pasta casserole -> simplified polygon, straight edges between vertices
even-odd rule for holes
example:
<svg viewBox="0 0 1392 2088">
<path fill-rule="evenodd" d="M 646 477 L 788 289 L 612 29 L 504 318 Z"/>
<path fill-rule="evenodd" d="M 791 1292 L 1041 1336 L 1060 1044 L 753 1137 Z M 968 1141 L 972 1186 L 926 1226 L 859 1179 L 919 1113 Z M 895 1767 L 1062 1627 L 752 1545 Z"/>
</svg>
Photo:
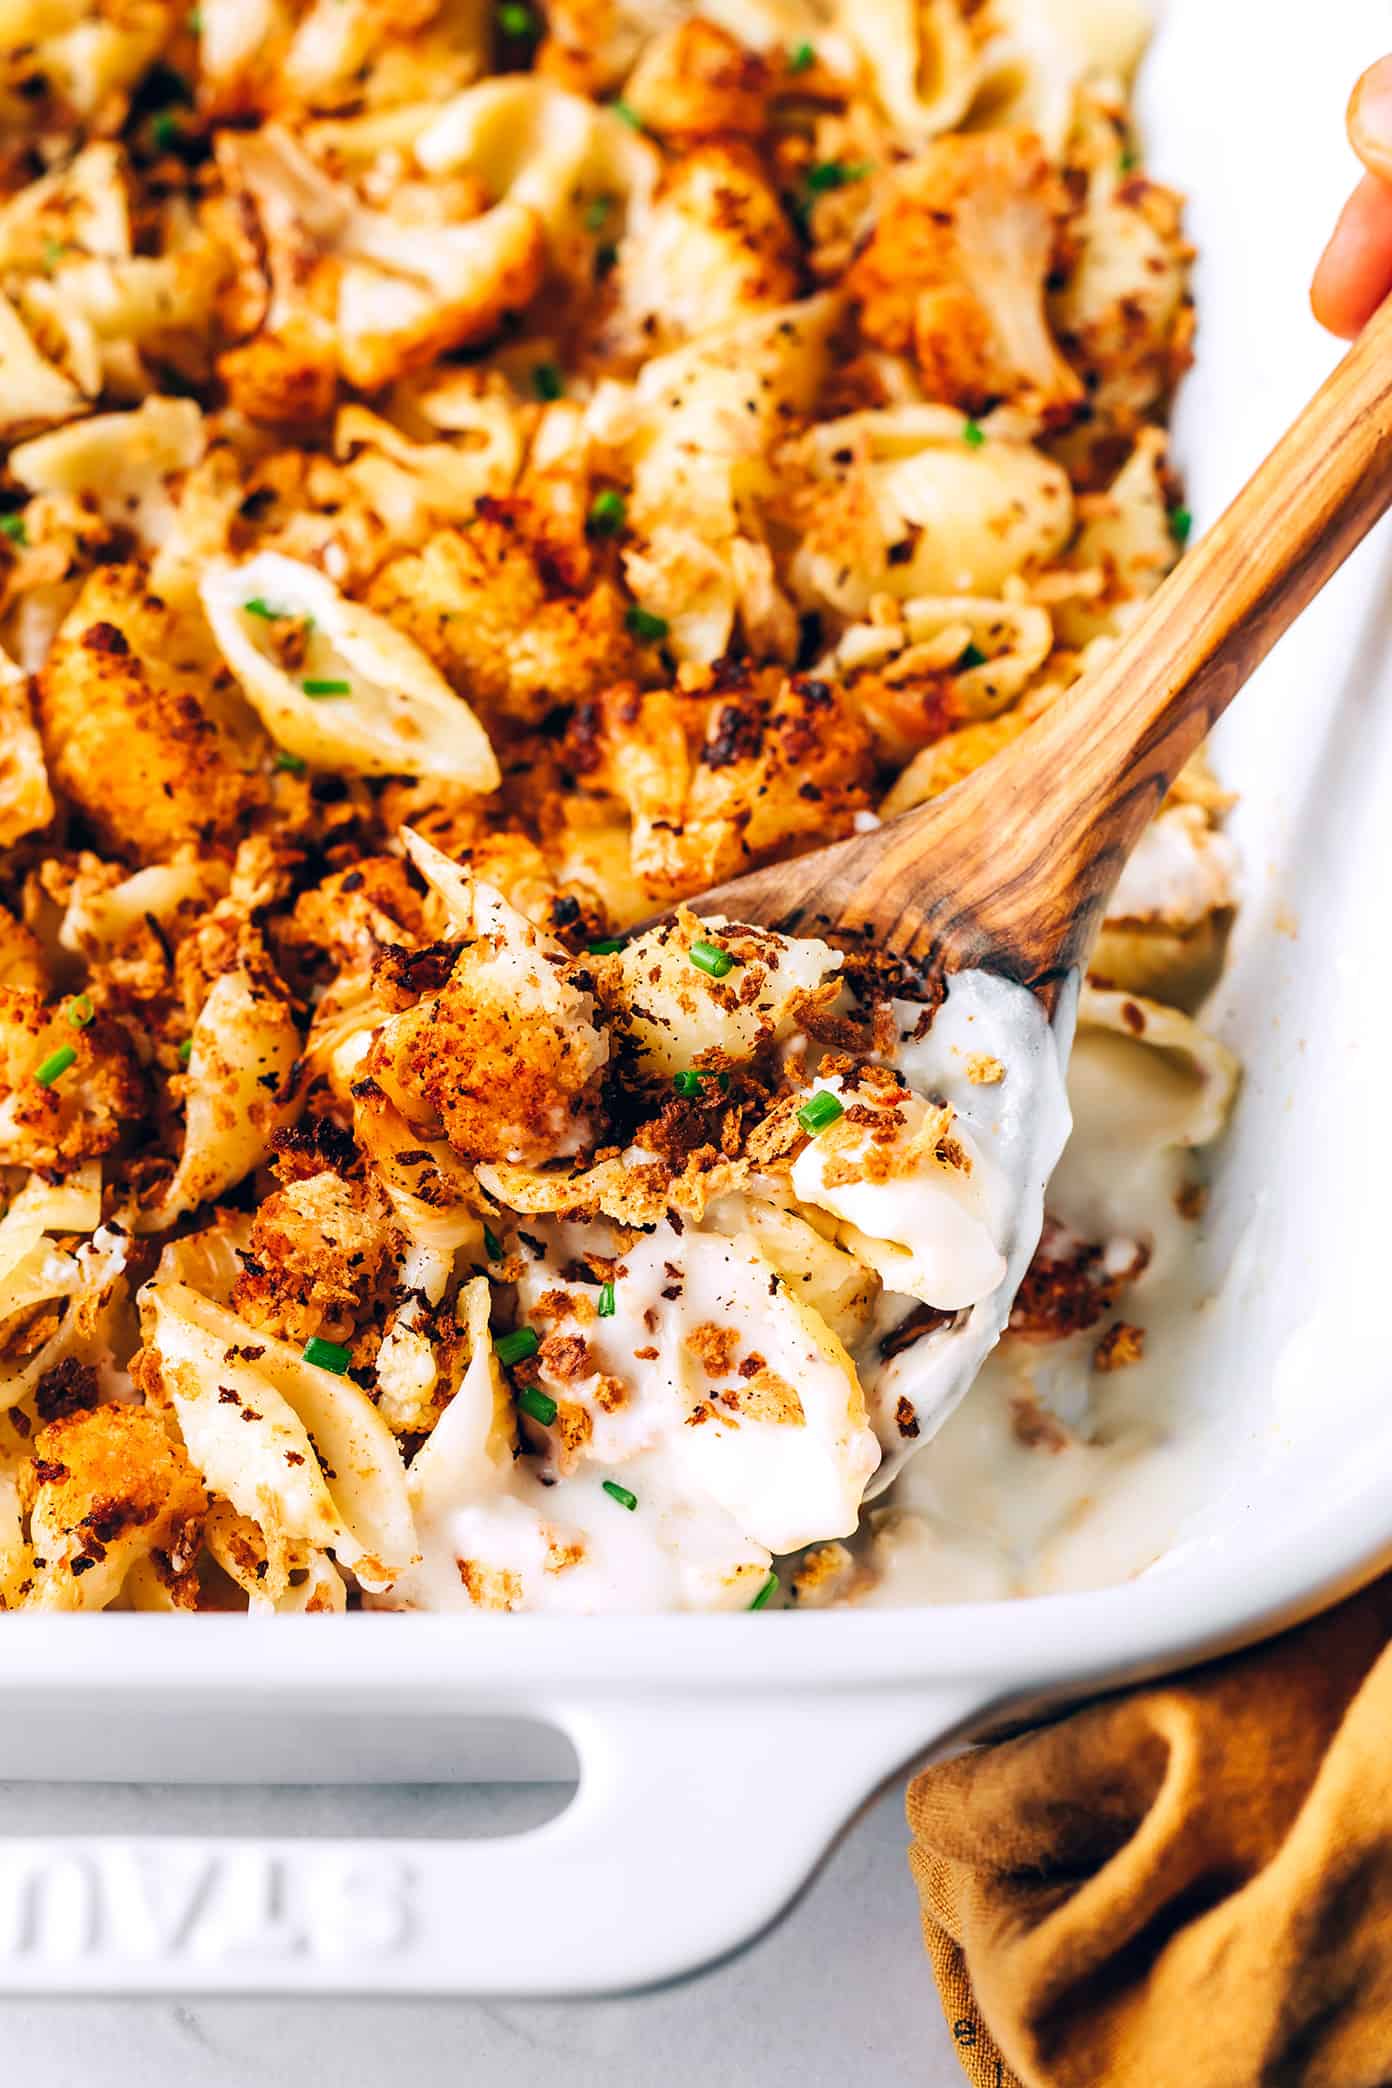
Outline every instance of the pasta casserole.
<svg viewBox="0 0 1392 2088">
<path fill-rule="evenodd" d="M 1233 897 L 1222 793 L 1201 761 L 1184 773 L 1122 879 L 1080 1008 L 1072 1144 L 1055 1038 L 1024 989 L 978 974 L 926 980 L 887 953 L 696 916 L 684 902 L 738 872 L 874 826 L 988 762 L 1101 659 L 1178 557 L 1187 526 L 1163 424 L 1193 331 L 1179 198 L 1141 170 L 1126 97 L 1145 31 L 1129 0 L 550 0 L 79 0 L 0 1 L 0 1605 L 49 1609 L 725 1609 L 894 1598 L 896 1562 L 942 1551 L 941 1505 L 883 1485 L 939 1431 L 977 1365 L 1024 1485 L 1064 1445 L 1106 1448 L 1112 1392 L 1145 1360 L 1145 1288 L 1169 1280 L 1202 1197 L 1186 1156 L 1220 1128 L 1235 1069 L 1191 1012 L 1216 973 Z"/>
</svg>

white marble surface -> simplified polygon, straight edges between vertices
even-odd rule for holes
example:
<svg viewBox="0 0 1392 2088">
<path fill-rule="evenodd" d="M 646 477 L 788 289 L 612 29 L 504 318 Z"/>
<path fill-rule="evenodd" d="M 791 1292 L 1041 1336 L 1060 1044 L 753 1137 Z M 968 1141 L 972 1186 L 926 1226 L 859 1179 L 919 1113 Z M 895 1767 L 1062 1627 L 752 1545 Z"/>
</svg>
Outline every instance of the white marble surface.
<svg viewBox="0 0 1392 2088">
<path fill-rule="evenodd" d="M 854 1826 L 789 1918 L 747 1953 L 696 1981 L 656 1993 L 592 2003 L 13 2001 L 0 2003 L 0 2043 L 6 2079 L 34 2078 L 56 2088 L 172 2088 L 440 2088 L 741 2088 L 960 2088 L 961 2080 L 920 1941 L 916 1901 L 906 1867 L 902 1788 L 896 1786 Z M 254 1805 L 261 1825 L 273 1831 L 362 1829 L 362 1794 L 280 1791 L 229 1797 L 106 1790 L 81 1794 L 81 1826 L 92 1831 L 129 1827 L 157 1805 L 162 1825 L 177 1830 L 182 1808 L 198 1805 L 197 1826 L 244 1827 Z M 478 1787 L 451 1793 L 373 1794 L 371 1828 L 430 1833 L 450 1820 L 461 1829 L 533 1824 L 543 1801 L 537 1787 Z M 0 1786 L 0 1832 L 73 1824 L 74 1792 Z M 539 1909 L 538 1949 L 545 1948 L 544 1915 Z"/>
</svg>

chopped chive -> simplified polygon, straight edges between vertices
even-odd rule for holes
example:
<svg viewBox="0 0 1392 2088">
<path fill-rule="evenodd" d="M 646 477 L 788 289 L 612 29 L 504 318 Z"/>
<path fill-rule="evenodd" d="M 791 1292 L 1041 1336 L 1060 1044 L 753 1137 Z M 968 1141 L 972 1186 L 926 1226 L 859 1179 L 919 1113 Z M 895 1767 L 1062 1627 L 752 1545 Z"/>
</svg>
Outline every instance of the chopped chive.
<svg viewBox="0 0 1392 2088">
<path fill-rule="evenodd" d="M 626 1488 L 613 1481 L 604 1480 L 601 1489 L 622 1507 L 631 1512 L 636 1510 L 638 1504 L 636 1495 Z"/>
<path fill-rule="evenodd" d="M 521 0 L 506 0 L 497 9 L 497 21 L 504 34 L 514 38 L 526 38 L 536 34 L 536 19 L 529 6 L 521 4 Z"/>
<path fill-rule="evenodd" d="M 290 612 L 270 606 L 263 598 L 258 596 L 247 600 L 242 606 L 245 613 L 269 621 L 283 620 Z"/>
<path fill-rule="evenodd" d="M 811 1136 L 815 1136 L 835 1122 L 844 1114 L 843 1106 L 836 1096 L 825 1090 L 818 1090 L 796 1113 L 798 1124 Z"/>
<path fill-rule="evenodd" d="M 558 1410 L 556 1402 L 539 1387 L 534 1385 L 522 1389 L 517 1395 L 517 1405 L 524 1412 L 544 1426 L 549 1426 L 555 1421 Z"/>
<path fill-rule="evenodd" d="M 697 940 L 690 948 L 689 955 L 691 963 L 714 979 L 724 978 L 734 967 L 736 961 L 727 951 L 709 941 Z"/>
<path fill-rule="evenodd" d="M 817 195 L 837 190 L 866 178 L 873 170 L 873 164 L 866 162 L 844 162 L 832 160 L 815 164 L 807 172 L 806 185 L 810 193 Z"/>
<path fill-rule="evenodd" d="M 586 947 L 588 954 L 599 956 L 605 956 L 619 953 L 624 946 L 621 938 L 605 938 L 588 943 Z"/>
<path fill-rule="evenodd" d="M 988 656 L 973 643 L 969 643 L 958 659 L 957 666 L 959 672 L 976 668 L 986 664 Z"/>
<path fill-rule="evenodd" d="M 0 518 L 0 531 L 11 543 L 21 547 L 26 546 L 29 542 L 25 518 L 18 514 L 7 514 Z"/>
<path fill-rule="evenodd" d="M 614 199 L 607 195 L 597 195 L 590 200 L 585 209 L 583 216 L 585 230 L 596 233 L 603 229 L 614 206 Z"/>
<path fill-rule="evenodd" d="M 779 1587 L 779 1581 L 776 1573 L 770 1572 L 768 1576 L 748 1606 L 751 1611 L 762 1610 Z"/>
<path fill-rule="evenodd" d="M 43 244 L 43 261 L 46 269 L 51 273 L 65 256 L 66 249 L 63 244 L 51 238 L 46 238 Z"/>
<path fill-rule="evenodd" d="M 556 363 L 548 361 L 536 365 L 531 372 L 533 389 L 538 399 L 548 402 L 557 400 L 563 396 L 565 387 L 562 373 Z"/>
<path fill-rule="evenodd" d="M 34 1076 L 41 1085 L 50 1088 L 75 1062 L 78 1055 L 74 1046 L 65 1044 L 53 1051 L 37 1068 Z"/>
<path fill-rule="evenodd" d="M 483 1239 L 487 1255 L 492 1260 L 498 1260 L 502 1257 L 503 1249 L 501 1240 L 488 1226 L 483 1227 Z"/>
<path fill-rule="evenodd" d="M 974 449 L 983 446 L 986 440 L 985 432 L 974 418 L 966 418 L 962 428 L 962 438 L 967 446 Z"/>
<path fill-rule="evenodd" d="M 1193 518 L 1187 507 L 1177 506 L 1169 512 L 1169 524 L 1174 541 L 1181 547 L 1186 544 L 1191 533 Z"/>
<path fill-rule="evenodd" d="M 343 1375 L 347 1370 L 352 1354 L 348 1347 L 316 1336 L 309 1339 L 302 1352 L 303 1360 L 336 1375 Z"/>
<path fill-rule="evenodd" d="M 196 8 L 190 11 L 186 19 L 189 32 L 196 36 L 201 35 L 203 27 L 202 11 Z"/>
<path fill-rule="evenodd" d="M 610 106 L 612 113 L 634 130 L 642 131 L 644 127 L 641 117 L 627 102 L 617 98 Z"/>
<path fill-rule="evenodd" d="M 178 141 L 181 134 L 180 124 L 173 113 L 167 110 L 155 115 L 152 122 L 152 136 L 155 146 L 161 150 L 170 150 Z"/>
<path fill-rule="evenodd" d="M 589 510 L 588 525 L 592 532 L 605 536 L 617 535 L 625 526 L 627 509 L 623 497 L 614 489 L 605 489 L 595 496 Z"/>
<path fill-rule="evenodd" d="M 788 69 L 795 74 L 800 74 L 812 68 L 816 62 L 816 53 L 812 43 L 804 40 L 795 46 L 788 52 L 787 59 Z"/>
<path fill-rule="evenodd" d="M 1138 156 L 1134 148 L 1128 145 L 1120 151 L 1118 163 L 1119 169 L 1123 174 L 1132 171 L 1138 163 Z"/>
<path fill-rule="evenodd" d="M 494 1346 L 499 1363 L 504 1366 L 510 1366 L 533 1356 L 540 1346 L 539 1337 L 531 1327 L 522 1327 L 497 1337 Z"/>
<path fill-rule="evenodd" d="M 95 1013 L 94 1005 L 89 996 L 83 993 L 76 996 L 69 1004 L 66 1012 L 69 1023 L 76 1029 L 84 1029 L 90 1025 L 94 1019 Z"/>
<path fill-rule="evenodd" d="M 305 694 L 311 697 L 336 697 L 351 695 L 351 682 L 344 679 L 322 678 L 310 678 L 302 681 L 301 686 Z"/>
<path fill-rule="evenodd" d="M 715 1080 L 721 1091 L 729 1091 L 729 1073 L 715 1069 L 703 1068 L 681 1070 L 673 1076 L 673 1084 L 677 1092 L 686 1097 L 699 1097 L 702 1093 L 702 1081 Z"/>
<path fill-rule="evenodd" d="M 627 611 L 625 620 L 628 631 L 643 642 L 655 642 L 667 637 L 670 627 L 667 620 L 637 605 L 631 605 Z"/>
<path fill-rule="evenodd" d="M 179 1045 L 177 1054 L 180 1065 L 185 1068 L 189 1065 L 193 1049 L 193 1038 L 185 1038 Z"/>
<path fill-rule="evenodd" d="M 307 765 L 303 758 L 281 749 L 276 755 L 273 766 L 275 771 L 301 775 L 305 773 Z"/>
<path fill-rule="evenodd" d="M 616 1313 L 616 1295 L 614 1281 L 607 1281 L 600 1286 L 597 1310 L 598 1317 L 613 1317 Z"/>
</svg>

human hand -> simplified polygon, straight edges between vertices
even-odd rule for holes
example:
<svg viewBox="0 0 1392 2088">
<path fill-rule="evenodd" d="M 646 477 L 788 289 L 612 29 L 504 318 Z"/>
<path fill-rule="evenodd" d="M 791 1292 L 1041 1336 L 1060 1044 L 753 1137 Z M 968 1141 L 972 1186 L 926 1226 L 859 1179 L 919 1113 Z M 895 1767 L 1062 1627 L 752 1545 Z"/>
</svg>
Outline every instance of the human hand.
<svg viewBox="0 0 1392 2088">
<path fill-rule="evenodd" d="M 1310 295 L 1316 319 L 1333 332 L 1348 339 L 1357 333 L 1392 289 L 1392 58 L 1379 59 L 1360 77 L 1351 97 L 1347 118 L 1350 141 L 1368 171 L 1346 204 L 1315 271 Z"/>
</svg>

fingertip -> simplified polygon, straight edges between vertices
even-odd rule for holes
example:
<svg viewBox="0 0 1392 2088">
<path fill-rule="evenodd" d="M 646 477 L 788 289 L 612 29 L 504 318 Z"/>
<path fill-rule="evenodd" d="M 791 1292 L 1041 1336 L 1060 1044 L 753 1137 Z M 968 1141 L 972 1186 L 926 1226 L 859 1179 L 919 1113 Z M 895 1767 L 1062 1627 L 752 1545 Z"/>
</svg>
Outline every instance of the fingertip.
<svg viewBox="0 0 1392 2088">
<path fill-rule="evenodd" d="M 1392 289 L 1392 188 L 1368 174 L 1348 200 L 1316 268 L 1311 287 L 1311 306 L 1319 322 L 1337 336 L 1348 339 L 1357 334 Z"/>
<path fill-rule="evenodd" d="M 1364 72 L 1353 90 L 1347 113 L 1348 135 L 1353 148 L 1370 172 L 1392 183 L 1392 54 L 1377 61 Z"/>
</svg>

